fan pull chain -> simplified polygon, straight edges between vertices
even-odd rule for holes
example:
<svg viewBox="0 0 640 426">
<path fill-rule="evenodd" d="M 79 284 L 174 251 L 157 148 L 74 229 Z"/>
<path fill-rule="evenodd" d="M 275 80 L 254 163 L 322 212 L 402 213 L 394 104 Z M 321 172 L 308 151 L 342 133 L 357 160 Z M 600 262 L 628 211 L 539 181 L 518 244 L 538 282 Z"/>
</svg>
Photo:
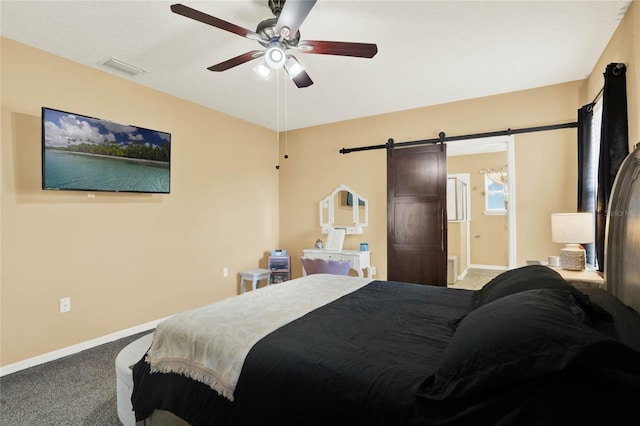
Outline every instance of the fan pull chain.
<svg viewBox="0 0 640 426">
<path fill-rule="evenodd" d="M 280 135 L 279 128 L 279 92 L 280 70 L 277 70 L 276 73 L 276 127 L 276 153 L 279 154 L 279 142 L 280 138 L 279 133 Z M 275 167 L 278 171 L 280 168 L 279 161 Z"/>
<path fill-rule="evenodd" d="M 284 100 L 285 112 L 284 110 L 285 116 L 285 150 L 284 159 L 288 159 L 288 92 L 287 94 L 288 89 L 287 88 L 288 86 L 285 81 L 284 88 Z"/>
</svg>

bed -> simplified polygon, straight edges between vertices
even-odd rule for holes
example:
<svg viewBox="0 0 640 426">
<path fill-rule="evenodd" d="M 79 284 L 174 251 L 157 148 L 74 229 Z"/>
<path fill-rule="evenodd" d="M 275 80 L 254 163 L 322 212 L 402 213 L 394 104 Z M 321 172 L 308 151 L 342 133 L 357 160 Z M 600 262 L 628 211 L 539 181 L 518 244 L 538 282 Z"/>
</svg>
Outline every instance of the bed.
<svg viewBox="0 0 640 426">
<path fill-rule="evenodd" d="M 605 289 L 575 288 L 551 269 L 537 264 L 508 270 L 477 291 L 321 274 L 312 275 L 254 291 L 172 317 L 158 326 L 150 350 L 133 368 L 134 387 L 132 401 L 138 424 L 243 425 L 425 425 L 474 424 L 508 425 L 624 424 L 640 422 L 636 405 L 640 389 L 640 314 Z M 622 190 L 614 188 L 613 197 L 637 200 L 640 189 L 637 177 L 640 166 L 638 149 L 632 164 L 622 168 L 635 179 Z M 625 253 L 640 253 L 637 237 L 625 237 L 628 227 L 616 225 L 624 235 L 610 234 L 609 248 L 619 240 Z M 634 282 L 616 282 L 614 286 L 622 295 L 639 284 Z M 630 221 L 638 219 L 632 215 L 617 215 L 615 220 Z M 637 256 L 623 268 L 640 268 Z M 615 273 L 606 282 L 617 279 Z M 625 277 L 639 276 L 625 272 Z"/>
</svg>

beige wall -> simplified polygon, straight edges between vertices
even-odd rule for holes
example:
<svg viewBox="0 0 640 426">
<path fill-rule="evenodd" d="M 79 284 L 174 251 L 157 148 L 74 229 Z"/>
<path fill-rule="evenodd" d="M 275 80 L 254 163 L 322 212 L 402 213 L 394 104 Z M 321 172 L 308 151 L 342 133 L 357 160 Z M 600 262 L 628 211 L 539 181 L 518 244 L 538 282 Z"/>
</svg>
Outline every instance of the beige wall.
<svg viewBox="0 0 640 426">
<path fill-rule="evenodd" d="M 602 87 L 602 74 L 608 62 L 627 63 L 630 145 L 640 141 L 639 107 L 640 91 L 640 6 L 634 2 L 587 80 L 412 110 L 281 133 L 278 155 L 274 132 L 1 38 L 1 113 L 0 204 L 1 366 L 164 317 L 176 312 L 238 293 L 237 271 L 264 263 L 264 252 L 276 247 L 288 248 L 292 256 L 295 276 L 301 275 L 299 256 L 303 248 L 311 247 L 320 235 L 317 203 L 342 182 L 370 200 L 370 225 L 362 236 L 348 236 L 344 247 L 357 249 L 359 242 L 368 241 L 379 278 L 386 279 L 386 160 L 384 150 L 339 155 L 339 148 L 385 143 L 390 136 L 398 142 L 436 137 L 440 130 L 453 135 L 575 121 L 577 108 L 591 100 Z M 172 195 L 98 194 L 91 200 L 82 192 L 56 193 L 40 191 L 40 109 L 42 105 L 169 132 L 173 134 Z M 515 145 L 517 232 L 517 264 L 558 252 L 560 246 L 550 242 L 550 213 L 575 209 L 575 129 L 517 135 Z M 58 314 L 59 297 L 72 297 L 72 312 Z M 224 266 L 231 270 L 228 278 L 221 277 Z"/>
<path fill-rule="evenodd" d="M 1 364 L 6 365 L 168 316 L 175 313 L 237 294 L 239 290 L 237 272 L 243 269 L 265 266 L 264 253 L 279 246 L 277 144 L 274 132 L 6 39 L 1 39 L 1 75 L 2 103 L 1 198 Z M 41 191 L 40 107 L 45 106 L 172 133 L 171 195 L 97 193 L 90 200 L 85 192 Z M 72 312 L 60 314 L 58 307 L 60 297 L 72 297 Z M 229 277 L 223 278 L 223 267 L 229 268 Z"/>
<path fill-rule="evenodd" d="M 455 135 L 568 122 L 575 121 L 582 82 L 571 82 L 542 88 L 404 111 L 293 131 L 281 136 L 281 149 L 283 154 L 285 145 L 282 139 L 287 138 L 289 159 L 282 163 L 280 186 L 281 212 L 281 245 L 292 253 L 295 274 L 300 275 L 299 255 L 302 249 L 311 247 L 319 234 L 317 203 L 339 184 L 345 184 L 370 200 L 370 225 L 362 236 L 347 236 L 345 242 L 346 248 L 356 248 L 361 240 L 369 243 L 373 263 L 377 268 L 379 278 L 386 279 L 386 154 L 384 150 L 363 151 L 344 155 L 339 153 L 339 148 L 383 144 L 391 137 L 399 142 L 437 137 L 440 131 Z M 576 208 L 577 168 L 575 164 L 575 129 L 517 135 L 515 139 L 517 214 L 517 263 L 522 266 L 526 259 L 542 259 L 558 250 L 551 242 L 550 227 L 550 213 L 560 211 L 569 211 Z"/>
<path fill-rule="evenodd" d="M 635 0 L 627 11 L 624 17 L 586 82 L 585 95 L 582 99 L 583 104 L 590 102 L 602 88 L 604 83 L 603 75 L 607 64 L 617 62 L 625 63 L 627 68 L 626 80 L 627 88 L 627 97 L 629 125 L 629 144 L 631 150 L 635 144 L 640 143 L 640 1 Z"/>
<path fill-rule="evenodd" d="M 384 150 L 358 152 L 344 155 L 338 153 L 339 148 L 384 144 L 389 137 L 398 142 L 434 138 L 442 130 L 448 135 L 456 135 L 575 121 L 578 108 L 593 99 L 602 86 L 602 74 L 608 62 L 624 62 L 627 66 L 630 147 L 640 140 L 639 108 L 640 96 L 640 4 L 634 1 L 588 79 L 553 86 L 393 113 L 293 131 L 281 135 L 281 154 L 288 152 L 291 158 L 283 164 L 280 182 L 280 237 L 282 246 L 290 250 L 294 266 L 294 276 L 300 275 L 299 255 L 301 250 L 311 246 L 319 234 L 317 202 L 340 184 L 346 184 L 370 200 L 370 225 L 362 236 L 346 236 L 345 247 L 355 249 L 360 241 L 367 241 L 372 252 L 372 262 L 377 268 L 379 278 L 386 279 L 386 159 Z M 561 246 L 550 241 L 550 214 L 556 212 L 575 211 L 577 179 L 575 128 L 555 131 L 523 134 L 515 136 L 516 223 L 516 263 L 523 266 L 528 259 L 546 259 L 547 255 L 559 253 Z"/>
</svg>

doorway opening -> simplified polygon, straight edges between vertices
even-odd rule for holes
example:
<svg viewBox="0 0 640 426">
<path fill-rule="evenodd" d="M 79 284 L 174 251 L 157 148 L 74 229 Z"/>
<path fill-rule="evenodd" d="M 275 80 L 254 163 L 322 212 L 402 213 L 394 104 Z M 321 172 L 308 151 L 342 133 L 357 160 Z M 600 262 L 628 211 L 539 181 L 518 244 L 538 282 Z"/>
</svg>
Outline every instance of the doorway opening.
<svg viewBox="0 0 640 426">
<path fill-rule="evenodd" d="M 468 189 L 466 197 L 467 216 L 453 219 L 449 214 L 449 228 L 448 255 L 457 257 L 458 279 L 463 279 L 469 269 L 486 269 L 503 270 L 516 268 L 516 192 L 514 140 L 513 134 L 479 139 L 470 139 L 447 142 L 447 152 L 448 176 L 468 180 Z M 504 169 L 504 197 L 505 207 L 504 212 L 486 211 L 486 174 L 497 169 Z"/>
</svg>

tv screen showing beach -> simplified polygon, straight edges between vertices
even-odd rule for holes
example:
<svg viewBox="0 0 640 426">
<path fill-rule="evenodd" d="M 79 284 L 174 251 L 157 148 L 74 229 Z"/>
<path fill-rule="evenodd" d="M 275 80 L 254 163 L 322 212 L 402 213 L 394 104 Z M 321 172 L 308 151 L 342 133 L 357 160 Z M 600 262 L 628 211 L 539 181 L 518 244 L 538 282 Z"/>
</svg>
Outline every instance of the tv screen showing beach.
<svg viewBox="0 0 640 426">
<path fill-rule="evenodd" d="M 42 112 L 42 189 L 57 190 L 105 191 L 111 192 L 170 193 L 170 165 L 171 137 L 169 133 L 123 124 L 43 107 Z"/>
</svg>

